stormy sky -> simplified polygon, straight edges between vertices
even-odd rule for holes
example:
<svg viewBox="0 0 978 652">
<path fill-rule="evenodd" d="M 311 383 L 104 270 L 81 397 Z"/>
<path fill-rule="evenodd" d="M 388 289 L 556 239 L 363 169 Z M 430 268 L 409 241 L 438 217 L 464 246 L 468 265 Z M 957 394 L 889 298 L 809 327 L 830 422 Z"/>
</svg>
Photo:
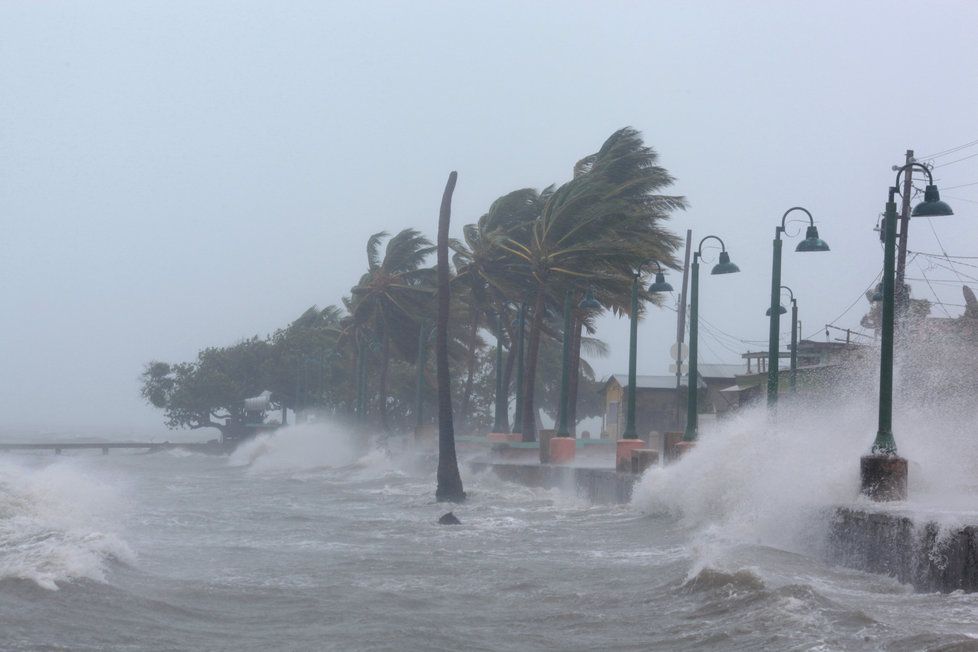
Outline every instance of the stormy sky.
<svg viewBox="0 0 978 652">
<path fill-rule="evenodd" d="M 162 432 L 161 416 L 138 397 L 138 376 L 146 360 L 190 360 L 200 348 L 273 332 L 310 306 L 337 303 L 365 269 L 364 243 L 371 233 L 413 226 L 434 237 L 440 194 L 449 170 L 459 170 L 452 227 L 457 232 L 510 189 L 567 181 L 574 161 L 596 150 L 611 132 L 628 124 L 642 131 L 691 204 L 671 222 L 675 231 L 721 235 L 743 274 L 703 279 L 701 316 L 717 330 L 700 341 L 703 362 L 735 362 L 743 350 L 764 348 L 773 231 L 787 207 L 810 208 L 831 254 L 794 254 L 795 237 L 786 246 L 783 279 L 798 295 L 805 334 L 824 340 L 824 323 L 856 328 L 868 305 L 860 297 L 879 272 L 882 254 L 874 227 L 906 148 L 923 158 L 978 139 L 978 4 L 965 1 L 713 2 L 92 2 L 3 2 L 0 15 L 0 430 L 94 426 L 125 432 Z M 957 215 L 911 224 L 910 247 L 914 251 L 978 257 L 978 184 L 978 147 L 933 159 L 939 185 Z M 960 282 L 978 270 L 919 256 L 909 267 L 914 296 L 961 305 Z M 676 314 L 663 308 L 640 325 L 639 373 L 665 373 Z M 627 322 L 609 316 L 600 322 L 600 336 L 613 345 L 610 358 L 593 361 L 600 374 L 627 368 Z M 934 315 L 961 314 L 960 305 L 935 306 Z"/>
</svg>

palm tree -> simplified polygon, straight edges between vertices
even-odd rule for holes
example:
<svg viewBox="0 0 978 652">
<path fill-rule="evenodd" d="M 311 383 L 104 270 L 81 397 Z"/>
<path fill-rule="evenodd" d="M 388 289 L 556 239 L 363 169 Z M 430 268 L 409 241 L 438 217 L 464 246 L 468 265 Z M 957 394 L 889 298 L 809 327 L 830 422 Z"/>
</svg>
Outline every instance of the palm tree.
<svg viewBox="0 0 978 652">
<path fill-rule="evenodd" d="M 463 241 L 451 240 L 449 245 L 454 251 L 453 259 L 456 275 L 453 279 L 453 297 L 466 304 L 468 310 L 467 327 L 466 378 L 460 404 L 460 413 L 463 420 L 468 420 L 477 354 L 485 347 L 478 337 L 478 332 L 482 327 L 494 325 L 497 317 L 501 317 L 504 334 L 511 342 L 513 313 L 509 300 L 498 287 L 493 286 L 493 280 L 507 253 L 494 244 L 494 239 L 503 234 L 518 238 L 525 237 L 534 220 L 538 218 L 545 199 L 553 189 L 549 188 L 542 193 L 528 188 L 513 191 L 495 200 L 488 211 L 477 222 L 463 227 Z"/>
<path fill-rule="evenodd" d="M 450 276 L 448 250 L 448 232 L 450 223 L 451 201 L 457 179 L 457 173 L 453 171 L 449 176 L 441 203 L 437 239 L 437 297 L 436 356 L 438 387 L 439 423 L 439 457 L 437 475 L 436 501 L 462 502 L 466 498 L 459 472 L 455 447 L 448 353 L 448 325 L 450 305 Z"/>
<path fill-rule="evenodd" d="M 657 156 L 652 149 L 644 145 L 637 130 L 626 128 L 612 134 L 597 153 L 583 159 L 575 167 L 575 178 L 561 186 L 547 198 L 540 215 L 524 238 L 508 234 L 497 236 L 494 242 L 507 253 L 497 277 L 497 285 L 512 295 L 527 289 L 532 297 L 532 318 L 527 345 L 522 416 L 524 441 L 535 439 L 534 382 L 541 335 L 547 310 L 560 305 L 565 292 L 578 291 L 588 285 L 595 286 L 597 299 L 607 307 L 624 311 L 634 271 L 651 258 L 666 266 L 677 267 L 674 253 L 681 240 L 661 225 L 672 210 L 686 207 L 683 197 L 657 195 L 653 192 L 672 184 L 673 178 L 655 163 Z"/>
<path fill-rule="evenodd" d="M 392 348 L 405 360 L 413 360 L 416 355 L 418 332 L 422 316 L 429 313 L 434 292 L 434 269 L 423 267 L 425 260 L 433 250 L 432 243 L 414 229 L 408 228 L 388 239 L 383 258 L 379 256 L 381 243 L 388 234 L 383 232 L 372 235 L 367 242 L 368 270 L 351 290 L 351 296 L 347 304 L 350 315 L 349 329 L 358 344 L 369 333 L 379 349 L 381 365 L 378 390 L 378 403 L 382 426 L 388 430 L 387 407 L 388 400 L 387 383 Z"/>
</svg>

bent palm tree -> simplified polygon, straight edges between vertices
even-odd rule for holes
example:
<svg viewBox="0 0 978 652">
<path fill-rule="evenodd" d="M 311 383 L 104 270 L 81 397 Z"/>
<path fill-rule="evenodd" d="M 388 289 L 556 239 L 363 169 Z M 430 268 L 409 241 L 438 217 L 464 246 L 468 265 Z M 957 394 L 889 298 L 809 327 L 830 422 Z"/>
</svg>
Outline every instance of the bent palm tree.
<svg viewBox="0 0 978 652">
<path fill-rule="evenodd" d="M 388 239 L 382 260 L 380 256 L 381 241 L 388 235 L 384 232 L 372 235 L 367 242 L 368 270 L 351 290 L 351 297 L 347 306 L 354 338 L 358 343 L 366 332 L 371 332 L 380 352 L 381 368 L 378 391 L 381 423 L 387 430 L 387 380 L 392 346 L 404 360 L 413 360 L 416 355 L 419 325 L 422 316 L 430 312 L 434 288 L 434 269 L 421 267 L 433 248 L 431 242 L 414 229 L 408 228 Z"/>
<path fill-rule="evenodd" d="M 448 254 L 448 232 L 450 223 L 451 201 L 458 174 L 453 171 L 449 176 L 441 203 L 437 239 L 437 299 L 438 313 L 436 331 L 436 359 L 438 386 L 439 432 L 439 457 L 437 475 L 436 501 L 461 502 L 466 499 L 459 472 L 455 447 L 448 353 L 448 325 L 450 306 L 450 276 Z"/>
<path fill-rule="evenodd" d="M 623 311 L 628 304 L 625 299 L 635 271 L 648 259 L 655 259 L 665 266 L 677 267 L 674 253 L 681 240 L 661 225 L 672 210 L 686 207 L 683 197 L 658 195 L 653 192 L 672 184 L 673 178 L 656 164 L 657 154 L 644 145 L 637 131 L 627 127 L 612 135 L 597 153 L 581 160 L 575 168 L 575 178 L 559 187 L 547 200 L 540 216 L 523 239 L 509 234 L 496 237 L 495 244 L 507 253 L 497 277 L 497 284 L 507 293 L 530 292 L 533 304 L 532 318 L 527 346 L 522 416 L 524 440 L 531 441 L 535 438 L 534 381 L 541 334 L 547 308 L 559 305 L 565 292 L 591 285 L 596 288 L 596 297 L 605 307 Z"/>
</svg>

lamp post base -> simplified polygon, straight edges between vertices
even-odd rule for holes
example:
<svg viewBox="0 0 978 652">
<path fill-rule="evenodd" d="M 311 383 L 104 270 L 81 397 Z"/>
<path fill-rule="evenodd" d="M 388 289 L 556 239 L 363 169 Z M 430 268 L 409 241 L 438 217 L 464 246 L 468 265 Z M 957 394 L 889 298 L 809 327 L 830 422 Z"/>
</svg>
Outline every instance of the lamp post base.
<svg viewBox="0 0 978 652">
<path fill-rule="evenodd" d="M 616 449 L 616 471 L 631 472 L 631 461 L 632 451 L 638 449 L 642 449 L 646 447 L 646 442 L 637 438 L 631 438 L 627 439 L 618 439 Z"/>
<path fill-rule="evenodd" d="M 861 493 L 875 501 L 893 501 L 906 500 L 907 494 L 908 463 L 906 459 L 895 455 L 867 455 L 860 458 Z"/>
<path fill-rule="evenodd" d="M 551 464 L 569 464 L 574 462 L 576 450 L 576 438 L 572 437 L 554 437 L 550 439 L 550 448 L 549 452 Z"/>
<path fill-rule="evenodd" d="M 648 469 L 654 466 L 658 466 L 659 456 L 659 451 L 652 449 L 633 449 L 631 457 L 631 469 L 632 473 L 641 475 Z"/>
<path fill-rule="evenodd" d="M 696 447 L 696 441 L 679 441 L 674 445 L 673 454 L 673 461 L 677 461 L 685 455 L 690 450 Z"/>
</svg>

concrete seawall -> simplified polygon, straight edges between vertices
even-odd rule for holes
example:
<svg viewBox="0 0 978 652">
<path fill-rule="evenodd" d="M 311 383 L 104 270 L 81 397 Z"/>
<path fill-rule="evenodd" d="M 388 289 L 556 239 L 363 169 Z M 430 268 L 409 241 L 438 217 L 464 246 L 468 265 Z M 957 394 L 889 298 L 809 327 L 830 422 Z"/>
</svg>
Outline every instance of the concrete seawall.
<svg viewBox="0 0 978 652">
<path fill-rule="evenodd" d="M 840 507 L 833 510 L 828 533 L 825 561 L 863 571 L 891 576 L 921 592 L 978 591 L 978 533 L 974 525 L 942 529 L 933 518 L 917 513 Z M 592 468 L 529 463 L 470 461 L 470 468 L 477 472 L 491 471 L 501 479 L 526 486 L 561 489 L 597 504 L 625 504 L 630 502 L 633 489 L 641 475 L 618 472 L 610 468 Z"/>
<path fill-rule="evenodd" d="M 559 488 L 597 504 L 624 504 L 630 501 L 633 487 L 640 476 L 629 473 L 620 473 L 610 468 L 592 468 L 530 463 L 510 463 L 470 462 L 470 468 L 475 472 L 491 471 L 504 480 L 532 487 Z"/>
<path fill-rule="evenodd" d="M 958 590 L 973 592 L 978 590 L 978 542 L 975 526 L 963 526 L 942 530 L 935 521 L 925 515 L 881 511 L 873 512 L 848 508 L 837 508 L 834 513 L 829 538 L 829 561 L 860 570 L 892 576 L 922 592 L 950 592 Z"/>
</svg>

